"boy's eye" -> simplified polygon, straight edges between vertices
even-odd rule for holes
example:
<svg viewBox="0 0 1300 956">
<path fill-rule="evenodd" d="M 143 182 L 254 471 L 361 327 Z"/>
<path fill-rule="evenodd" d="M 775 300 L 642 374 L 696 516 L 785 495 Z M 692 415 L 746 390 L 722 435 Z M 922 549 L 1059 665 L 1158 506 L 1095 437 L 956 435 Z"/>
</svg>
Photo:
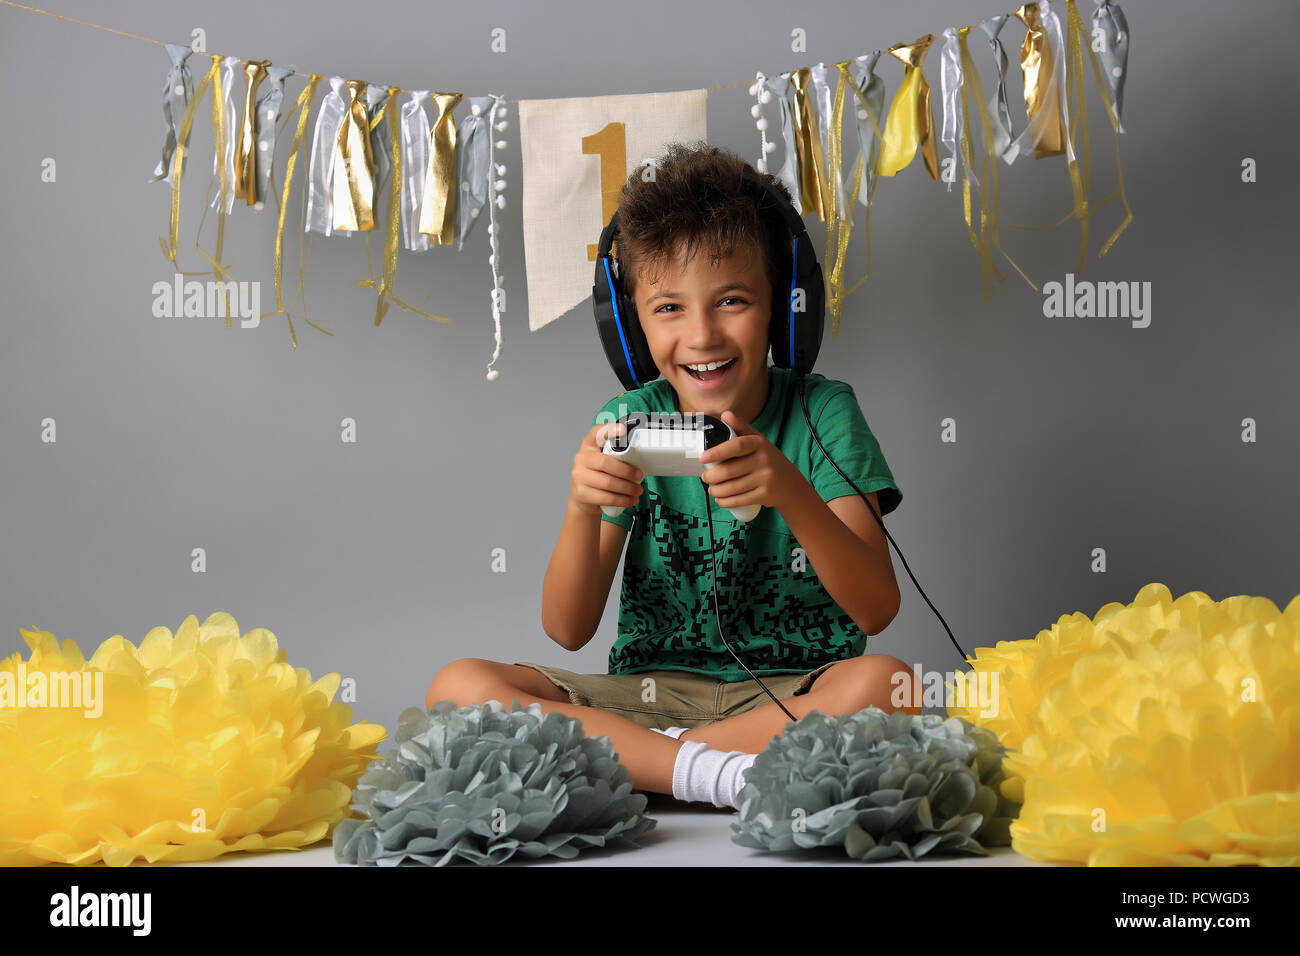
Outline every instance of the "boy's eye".
<svg viewBox="0 0 1300 956">
<path fill-rule="evenodd" d="M 722 302 L 735 301 L 741 303 L 745 303 L 746 300 L 738 296 L 728 296 L 723 299 Z M 670 303 L 660 307 L 655 310 L 656 314 L 667 308 L 677 308 L 677 306 Z"/>
</svg>

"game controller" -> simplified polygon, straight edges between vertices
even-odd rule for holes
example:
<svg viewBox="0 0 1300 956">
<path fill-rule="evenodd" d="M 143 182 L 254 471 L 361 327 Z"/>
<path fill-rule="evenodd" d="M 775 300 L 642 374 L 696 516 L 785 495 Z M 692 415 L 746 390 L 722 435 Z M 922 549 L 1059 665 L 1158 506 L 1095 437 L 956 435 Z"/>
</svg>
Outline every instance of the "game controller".
<svg viewBox="0 0 1300 956">
<path fill-rule="evenodd" d="M 605 441 L 603 453 L 628 462 L 648 476 L 664 477 L 673 476 L 698 478 L 717 463 L 703 463 L 698 459 L 704 450 L 720 445 L 734 437 L 734 432 L 724 421 L 709 415 L 656 414 L 640 412 L 621 417 L 618 422 L 626 426 L 623 436 L 617 435 Z M 739 522 L 750 522 L 761 511 L 761 505 L 754 504 L 726 510 Z M 605 516 L 616 517 L 625 510 L 624 506 L 601 506 Z"/>
</svg>

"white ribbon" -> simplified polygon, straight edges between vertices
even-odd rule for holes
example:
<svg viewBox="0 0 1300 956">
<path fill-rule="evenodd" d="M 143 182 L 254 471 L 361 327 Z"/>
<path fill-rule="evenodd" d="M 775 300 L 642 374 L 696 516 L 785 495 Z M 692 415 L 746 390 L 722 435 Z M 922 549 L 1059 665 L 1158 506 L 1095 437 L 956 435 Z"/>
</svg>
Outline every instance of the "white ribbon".
<svg viewBox="0 0 1300 956">
<path fill-rule="evenodd" d="M 788 97 L 790 85 L 790 72 L 766 78 L 765 84 L 779 103 L 780 109 L 781 132 L 784 143 L 784 160 L 781 170 L 775 175 L 786 186 L 791 196 L 794 208 L 802 215 L 801 192 L 798 180 L 796 147 L 791 114 L 791 107 Z"/>
<path fill-rule="evenodd" d="M 344 92 L 347 83 L 342 76 L 330 77 L 331 91 L 325 95 L 318 112 L 308 172 L 308 199 L 305 231 L 318 231 L 329 237 L 332 231 L 332 181 L 335 146 L 347 107 Z"/>
<path fill-rule="evenodd" d="M 401 217 L 406 250 L 415 251 L 427 251 L 430 247 L 428 235 L 419 232 L 420 210 L 427 171 L 428 153 L 431 131 L 429 121 L 421 102 L 430 96 L 430 90 L 415 90 L 401 109 L 400 126 L 403 166 Z"/>
<path fill-rule="evenodd" d="M 162 157 L 149 182 L 161 180 L 171 183 L 173 159 L 178 142 L 180 125 L 187 109 L 193 89 L 192 79 L 187 63 L 188 58 L 193 52 L 190 47 L 173 44 L 165 44 L 172 65 L 164 81 L 162 106 L 166 130 L 166 136 L 162 151 Z"/>
<path fill-rule="evenodd" d="M 946 41 L 941 53 L 942 61 L 941 84 L 943 103 L 943 124 L 941 138 L 952 158 L 953 178 L 955 182 L 957 170 L 960 166 L 964 175 L 978 187 L 978 181 L 973 172 L 965 163 L 960 153 L 959 144 L 963 122 L 963 112 L 960 96 L 964 78 L 960 55 L 960 46 L 955 28 L 950 27 L 942 31 Z M 948 181 L 947 190 L 951 193 L 953 181 Z"/>
<path fill-rule="evenodd" d="M 880 50 L 857 57 L 851 69 L 851 73 L 874 115 L 876 126 L 872 125 L 871 119 L 859 117 L 857 121 L 857 132 L 859 143 L 859 157 L 863 160 L 859 183 L 858 202 L 865 207 L 869 207 L 875 173 L 875 168 L 880 142 L 875 130 L 878 125 L 883 132 L 885 121 L 883 110 L 885 86 L 884 81 L 874 73 L 874 67 L 880 55 Z M 856 105 L 855 116 L 863 110 L 862 104 L 859 100 Z"/>
<path fill-rule="evenodd" d="M 992 16 L 981 23 L 981 27 L 988 36 L 998 81 L 996 90 L 990 98 L 989 105 L 993 130 L 993 152 L 998 156 L 1005 159 L 1012 142 L 1012 127 L 1006 92 L 1006 75 L 1008 60 L 998 35 L 1008 15 Z"/>
<path fill-rule="evenodd" d="M 832 159 L 830 147 L 830 127 L 833 104 L 831 92 L 826 77 L 827 69 L 823 63 L 817 63 L 810 71 L 815 93 L 819 132 L 822 144 L 822 153 L 828 177 L 833 176 L 835 181 L 836 215 L 842 221 L 849 218 L 841 169 L 838 167 L 832 168 Z M 843 160 L 843 153 L 841 148 L 841 163 Z"/>
<path fill-rule="evenodd" d="M 235 144 L 238 136 L 236 110 L 232 97 L 233 77 L 241 61 L 238 57 L 227 56 L 221 64 L 222 107 L 225 113 L 225 123 L 224 135 L 226 146 L 225 162 L 226 168 L 226 214 L 231 213 L 235 196 L 234 172 L 235 168 Z M 218 195 L 213 198 L 210 208 L 217 208 L 221 200 L 220 185 L 218 178 Z M 218 157 L 214 149 L 213 175 L 218 175 Z"/>
<path fill-rule="evenodd" d="M 1118 3 L 1111 0 L 1099 0 L 1097 8 L 1093 15 L 1091 33 L 1094 44 L 1100 35 L 1105 48 L 1098 52 L 1099 60 L 1106 73 L 1106 79 L 1112 91 L 1112 104 L 1119 134 L 1126 133 L 1119 118 L 1122 111 L 1124 83 L 1127 66 L 1128 44 L 1128 26 L 1125 16 Z"/>
<path fill-rule="evenodd" d="M 503 164 L 497 164 L 494 171 L 490 154 L 492 132 L 488 115 L 495 105 L 493 96 L 470 97 L 470 113 L 458 127 L 458 179 L 460 192 L 457 202 L 457 249 L 461 250 L 468 235 L 488 198 L 493 173 L 503 176 L 507 170 Z"/>
<path fill-rule="evenodd" d="M 1059 19 L 1044 0 L 1038 0 L 1039 16 L 1053 59 L 1053 70 L 1045 100 L 1025 129 L 1009 147 L 1003 157 L 1008 164 L 1012 164 L 1020 152 L 1032 152 L 1043 134 L 1043 129 L 1050 115 L 1046 103 L 1054 97 L 1059 103 L 1063 133 L 1069 162 L 1075 162 L 1075 156 L 1069 132 L 1069 119 L 1065 93 L 1065 52 Z"/>
</svg>

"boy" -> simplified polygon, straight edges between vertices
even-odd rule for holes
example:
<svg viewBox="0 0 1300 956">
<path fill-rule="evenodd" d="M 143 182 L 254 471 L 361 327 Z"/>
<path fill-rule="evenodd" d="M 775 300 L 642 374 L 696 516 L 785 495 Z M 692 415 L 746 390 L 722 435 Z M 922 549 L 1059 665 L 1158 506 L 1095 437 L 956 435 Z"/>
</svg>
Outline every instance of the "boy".
<svg viewBox="0 0 1300 956">
<path fill-rule="evenodd" d="M 610 652 L 608 674 L 586 675 L 530 662 L 453 661 L 430 684 L 426 702 L 521 701 L 580 718 L 588 735 L 608 735 L 637 788 L 737 808 L 745 770 L 788 718 L 731 655 L 718 637 L 719 623 L 739 657 L 798 719 L 816 709 L 833 716 L 873 706 L 892 712 L 891 691 L 914 676 L 906 664 L 888 655 L 863 654 L 867 636 L 881 632 L 898 611 L 899 594 L 885 536 L 859 495 L 836 473 L 808 432 L 790 371 L 767 365 L 773 310 L 788 308 L 792 237 L 777 215 L 759 214 L 754 188 L 742 182 L 743 158 L 701 143 L 671 146 L 648 183 L 636 171 L 622 189 L 616 245 L 620 271 L 662 378 L 608 400 L 598 413 L 575 455 L 566 515 L 543 585 L 543 629 L 561 647 L 576 652 L 594 637 L 629 530 L 616 641 Z M 614 420 L 633 411 L 714 415 L 729 424 L 737 436 L 701 456 L 717 465 L 702 480 L 646 477 L 631 465 L 601 453 L 605 438 L 622 428 Z M 823 445 L 884 517 L 902 498 L 849 385 L 812 373 L 804 378 L 809 417 Z M 763 506 L 755 520 L 740 524 L 725 509 L 750 504 Z M 707 508 L 711 509 L 718 552 L 711 557 Z M 617 518 L 603 515 L 601 505 L 627 506 Z M 715 557 L 720 618 L 713 610 Z"/>
</svg>

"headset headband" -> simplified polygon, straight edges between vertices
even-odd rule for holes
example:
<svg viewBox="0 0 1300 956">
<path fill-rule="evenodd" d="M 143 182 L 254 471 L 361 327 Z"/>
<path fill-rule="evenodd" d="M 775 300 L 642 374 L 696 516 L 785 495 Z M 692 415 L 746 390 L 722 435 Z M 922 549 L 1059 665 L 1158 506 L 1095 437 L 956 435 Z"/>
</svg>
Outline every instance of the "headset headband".
<svg viewBox="0 0 1300 956">
<path fill-rule="evenodd" d="M 758 211 L 775 208 L 793 239 L 791 284 L 787 297 L 774 289 L 774 303 L 785 299 L 785 308 L 773 313 L 769 337 L 774 365 L 806 373 L 812 370 L 820 347 L 824 325 L 825 298 L 823 273 L 798 211 L 774 187 L 775 180 L 745 164 L 742 177 L 759 188 Z M 633 301 L 624 291 L 620 265 L 610 252 L 618 233 L 618 214 L 616 210 L 600 235 L 592 296 L 596 324 L 607 359 L 626 391 L 639 388 L 658 378 L 661 374 L 653 359 Z"/>
</svg>

